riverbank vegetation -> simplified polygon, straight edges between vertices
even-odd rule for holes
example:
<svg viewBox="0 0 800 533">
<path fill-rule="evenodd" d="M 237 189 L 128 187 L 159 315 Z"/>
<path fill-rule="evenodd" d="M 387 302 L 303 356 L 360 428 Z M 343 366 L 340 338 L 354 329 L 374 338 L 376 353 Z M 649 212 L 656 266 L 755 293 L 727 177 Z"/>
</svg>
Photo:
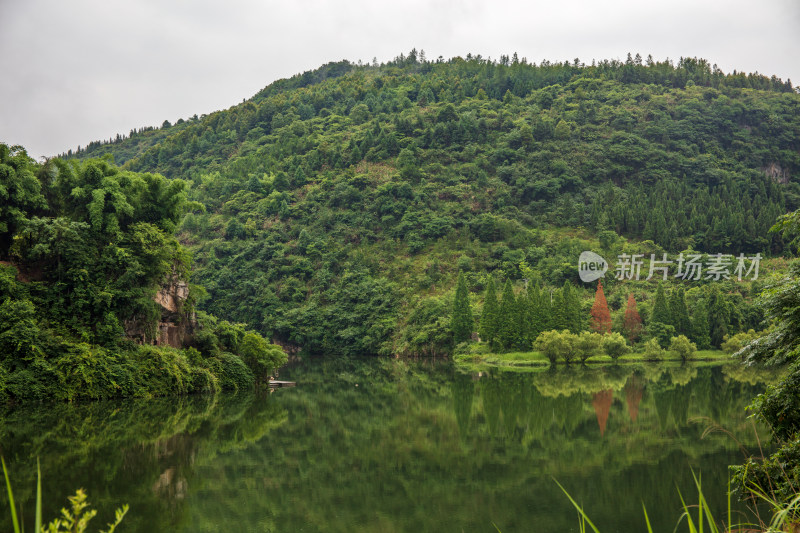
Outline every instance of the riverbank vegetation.
<svg viewBox="0 0 800 533">
<path fill-rule="evenodd" d="M 85 162 L 53 160 L 39 164 L 30 159 L 22 148 L 0 144 L 0 260 L 0 401 L 101 399 L 119 396 L 156 396 L 248 387 L 287 359 L 283 351 L 240 324 L 230 323 L 194 310 L 205 291 L 191 282 L 190 255 L 173 234 L 188 206 L 184 182 L 156 175 L 122 171 L 106 161 Z M 161 328 L 174 333 L 175 339 L 161 333 Z"/>
</svg>

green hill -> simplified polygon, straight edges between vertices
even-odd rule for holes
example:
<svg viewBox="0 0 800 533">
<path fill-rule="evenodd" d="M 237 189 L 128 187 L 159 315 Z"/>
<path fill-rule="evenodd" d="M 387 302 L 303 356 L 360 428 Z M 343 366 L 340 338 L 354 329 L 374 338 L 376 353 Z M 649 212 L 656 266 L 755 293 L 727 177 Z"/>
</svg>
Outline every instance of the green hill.
<svg viewBox="0 0 800 533">
<path fill-rule="evenodd" d="M 184 217 L 177 238 L 193 251 L 196 280 L 207 288 L 208 296 L 198 307 L 312 352 L 345 354 L 446 352 L 452 349 L 449 316 L 458 271 L 465 271 L 473 303 L 484 288 L 486 272 L 521 283 L 523 261 L 545 286 L 577 282 L 576 257 L 584 249 L 662 251 L 676 252 L 690 248 L 709 253 L 782 254 L 781 236 L 768 233 L 777 216 L 800 206 L 800 189 L 794 178 L 800 169 L 800 98 L 789 82 L 754 74 L 725 74 L 701 59 L 683 58 L 676 64 L 629 57 L 627 62 L 529 64 L 515 55 L 491 62 L 478 56 L 431 61 L 414 52 L 383 65 L 356 65 L 343 60 L 270 85 L 250 99 L 230 109 L 138 131 L 64 155 L 81 159 L 111 155 L 125 169 L 183 179 L 189 184 L 189 196 L 206 207 Z M 612 308 L 625 296 L 610 294 Z"/>
</svg>

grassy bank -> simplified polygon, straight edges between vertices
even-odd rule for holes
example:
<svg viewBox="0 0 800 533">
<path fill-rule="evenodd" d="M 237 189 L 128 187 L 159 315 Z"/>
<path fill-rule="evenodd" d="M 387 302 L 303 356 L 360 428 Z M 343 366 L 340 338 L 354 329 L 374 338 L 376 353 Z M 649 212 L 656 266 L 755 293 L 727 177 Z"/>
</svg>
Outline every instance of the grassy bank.
<svg viewBox="0 0 800 533">
<path fill-rule="evenodd" d="M 454 356 L 454 360 L 459 364 L 479 365 L 491 367 L 549 367 L 551 363 L 543 353 L 538 351 L 530 351 L 526 352 L 490 353 L 459 354 Z M 590 356 L 584 363 L 590 365 L 621 364 L 651 362 L 682 362 L 681 357 L 671 352 L 665 352 L 663 356 L 655 358 L 643 353 L 632 353 L 624 355 L 615 360 L 607 355 Z M 697 352 L 687 361 L 692 362 L 725 361 L 730 360 L 731 356 L 723 351 L 719 350 L 702 350 Z M 580 360 L 571 364 L 581 365 Z M 565 365 L 560 360 L 556 365 Z"/>
</svg>

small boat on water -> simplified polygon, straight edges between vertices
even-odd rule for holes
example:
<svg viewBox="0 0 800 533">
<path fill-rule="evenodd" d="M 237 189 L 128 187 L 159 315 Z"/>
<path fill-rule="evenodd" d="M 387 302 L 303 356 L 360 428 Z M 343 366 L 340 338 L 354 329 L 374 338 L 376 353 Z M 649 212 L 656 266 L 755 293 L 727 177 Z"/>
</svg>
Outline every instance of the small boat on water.
<svg viewBox="0 0 800 533">
<path fill-rule="evenodd" d="M 290 381 L 284 381 L 270 380 L 269 383 L 269 387 L 272 388 L 292 387 L 296 386 L 296 382 Z"/>
</svg>

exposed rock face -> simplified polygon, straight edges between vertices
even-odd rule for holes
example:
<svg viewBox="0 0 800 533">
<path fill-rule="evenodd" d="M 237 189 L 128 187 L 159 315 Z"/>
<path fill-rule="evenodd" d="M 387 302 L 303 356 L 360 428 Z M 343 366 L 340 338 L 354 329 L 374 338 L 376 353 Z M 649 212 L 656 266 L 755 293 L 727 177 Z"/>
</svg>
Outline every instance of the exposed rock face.
<svg viewBox="0 0 800 533">
<path fill-rule="evenodd" d="M 173 279 L 170 283 L 159 290 L 153 300 L 161 306 L 161 316 L 154 338 L 147 334 L 145 326 L 135 320 L 126 322 L 125 327 L 126 335 L 141 344 L 166 345 L 178 348 L 183 347 L 185 341 L 192 333 L 196 325 L 195 315 L 184 312 L 183 304 L 188 297 L 189 291 L 187 283 L 178 279 Z"/>
<path fill-rule="evenodd" d="M 167 311 L 173 313 L 178 313 L 182 304 L 188 297 L 188 285 L 183 281 L 176 281 L 163 288 L 156 294 L 155 301 L 163 307 Z"/>
<path fill-rule="evenodd" d="M 787 170 L 783 169 L 779 164 L 772 162 L 762 169 L 766 175 L 775 181 L 782 184 L 787 184 L 790 180 L 790 176 Z"/>
</svg>

